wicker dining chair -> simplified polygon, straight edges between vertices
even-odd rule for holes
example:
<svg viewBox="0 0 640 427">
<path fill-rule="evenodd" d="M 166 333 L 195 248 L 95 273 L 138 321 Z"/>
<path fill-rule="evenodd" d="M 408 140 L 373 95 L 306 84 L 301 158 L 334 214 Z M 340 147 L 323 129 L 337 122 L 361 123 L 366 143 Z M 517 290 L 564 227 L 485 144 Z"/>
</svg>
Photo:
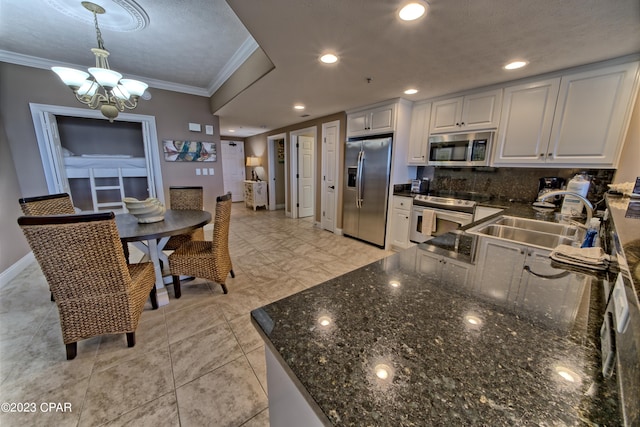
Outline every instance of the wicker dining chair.
<svg viewBox="0 0 640 427">
<path fill-rule="evenodd" d="M 179 299 L 181 295 L 180 280 L 181 275 L 208 279 L 221 285 L 224 295 L 228 292 L 226 285 L 226 278 L 230 273 L 232 278 L 235 277 L 229 252 L 229 228 L 231 212 L 231 193 L 217 197 L 212 241 L 188 241 L 168 256 L 170 270 L 173 280 L 175 297 Z"/>
<path fill-rule="evenodd" d="M 19 201 L 23 214 L 27 216 L 58 215 L 67 214 L 76 214 L 75 209 L 68 193 L 59 193 L 55 194 L 24 198 L 20 198 Z M 52 292 L 49 299 L 53 302 L 54 297 Z"/>
<path fill-rule="evenodd" d="M 72 214 L 76 214 L 75 209 L 68 193 L 55 194 L 24 198 L 18 200 L 24 215 L 31 216 L 53 215 Z"/>
<path fill-rule="evenodd" d="M 78 340 L 100 335 L 126 333 L 128 347 L 135 346 L 135 332 L 146 301 L 150 296 L 153 309 L 158 308 L 153 263 L 126 264 L 113 212 L 93 214 L 44 216 L 21 216 L 18 222 L 41 268 L 53 294 L 58 309 L 62 334 L 68 361 L 76 357 Z"/>
<path fill-rule="evenodd" d="M 169 188 L 170 205 L 170 209 L 183 210 L 203 210 L 204 206 L 203 199 L 203 187 L 199 186 L 185 186 L 179 187 L 173 186 Z M 190 241 L 195 240 L 201 241 L 205 240 L 203 228 L 199 228 L 190 233 L 173 236 L 171 236 L 162 250 L 176 250 L 183 244 Z"/>
</svg>

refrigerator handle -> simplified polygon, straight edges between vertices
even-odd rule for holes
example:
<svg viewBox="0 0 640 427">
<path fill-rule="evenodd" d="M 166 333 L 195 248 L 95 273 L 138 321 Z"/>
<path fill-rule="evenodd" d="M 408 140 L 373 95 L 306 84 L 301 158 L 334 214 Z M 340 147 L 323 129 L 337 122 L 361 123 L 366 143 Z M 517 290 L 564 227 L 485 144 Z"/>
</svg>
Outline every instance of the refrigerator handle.
<svg viewBox="0 0 640 427">
<path fill-rule="evenodd" d="M 357 189 L 356 207 L 360 208 L 362 207 L 363 196 L 362 185 L 362 176 L 364 165 L 364 152 L 362 149 L 359 153 L 358 158 L 357 181 L 356 183 Z"/>
</svg>

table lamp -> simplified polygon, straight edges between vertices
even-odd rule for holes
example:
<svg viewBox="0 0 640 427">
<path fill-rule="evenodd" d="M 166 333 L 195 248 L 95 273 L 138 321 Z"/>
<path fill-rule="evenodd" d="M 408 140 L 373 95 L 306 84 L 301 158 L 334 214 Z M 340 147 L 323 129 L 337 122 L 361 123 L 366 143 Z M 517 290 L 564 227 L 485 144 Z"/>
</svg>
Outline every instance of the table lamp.
<svg viewBox="0 0 640 427">
<path fill-rule="evenodd" d="M 250 156 L 246 158 L 246 166 L 251 167 L 253 168 L 251 172 L 252 172 L 252 180 L 254 181 L 258 181 L 260 180 L 257 175 L 255 171 L 255 167 L 260 166 L 260 157 Z"/>
</svg>

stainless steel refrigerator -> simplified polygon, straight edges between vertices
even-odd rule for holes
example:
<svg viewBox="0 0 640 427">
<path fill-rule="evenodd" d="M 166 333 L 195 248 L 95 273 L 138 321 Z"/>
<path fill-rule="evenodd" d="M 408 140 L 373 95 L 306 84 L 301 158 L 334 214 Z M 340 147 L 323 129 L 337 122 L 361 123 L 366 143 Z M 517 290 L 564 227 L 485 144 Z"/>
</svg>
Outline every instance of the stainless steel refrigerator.
<svg viewBox="0 0 640 427">
<path fill-rule="evenodd" d="M 343 197 L 343 234 L 383 247 L 385 243 L 387 209 L 392 147 L 392 138 L 388 136 L 365 139 L 352 139 L 346 142 L 345 157 L 345 175 Z"/>
</svg>

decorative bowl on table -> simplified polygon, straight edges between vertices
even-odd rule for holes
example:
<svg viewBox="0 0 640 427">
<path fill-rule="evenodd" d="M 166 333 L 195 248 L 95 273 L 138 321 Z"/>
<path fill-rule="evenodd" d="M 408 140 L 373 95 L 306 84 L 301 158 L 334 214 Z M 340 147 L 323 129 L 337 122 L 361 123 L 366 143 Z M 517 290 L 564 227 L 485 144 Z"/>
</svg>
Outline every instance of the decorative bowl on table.
<svg viewBox="0 0 640 427">
<path fill-rule="evenodd" d="M 145 200 L 141 200 L 131 197 L 124 197 L 123 201 L 129 213 L 133 215 L 137 218 L 139 223 L 150 223 L 162 221 L 164 220 L 164 216 L 166 209 L 157 198 L 149 198 Z"/>
</svg>

